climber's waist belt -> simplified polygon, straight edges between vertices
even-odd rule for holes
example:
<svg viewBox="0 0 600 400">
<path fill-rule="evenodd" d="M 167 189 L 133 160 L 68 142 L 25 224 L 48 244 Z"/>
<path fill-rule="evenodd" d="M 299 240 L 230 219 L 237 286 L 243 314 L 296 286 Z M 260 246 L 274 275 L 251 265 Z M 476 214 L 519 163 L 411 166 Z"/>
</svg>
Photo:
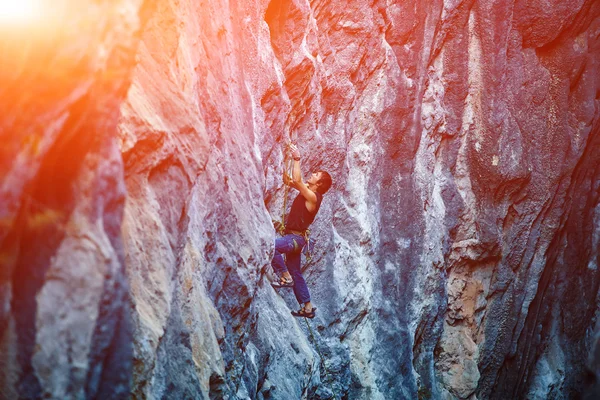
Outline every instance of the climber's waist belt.
<svg viewBox="0 0 600 400">
<path fill-rule="evenodd" d="M 286 229 L 285 233 L 288 234 L 293 234 L 301 236 L 305 236 L 306 232 L 307 231 L 299 231 L 288 229 Z"/>
</svg>

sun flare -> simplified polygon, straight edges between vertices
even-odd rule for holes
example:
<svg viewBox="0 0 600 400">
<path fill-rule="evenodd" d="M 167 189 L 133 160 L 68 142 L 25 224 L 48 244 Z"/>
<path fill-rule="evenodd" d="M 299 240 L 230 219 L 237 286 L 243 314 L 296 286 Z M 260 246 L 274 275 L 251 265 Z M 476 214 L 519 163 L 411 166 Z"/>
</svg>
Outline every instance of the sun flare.
<svg viewBox="0 0 600 400">
<path fill-rule="evenodd" d="M 40 0 L 0 0 L 0 24 L 8 24 L 26 22 L 34 19 L 40 16 L 41 12 L 41 7 Z"/>
</svg>

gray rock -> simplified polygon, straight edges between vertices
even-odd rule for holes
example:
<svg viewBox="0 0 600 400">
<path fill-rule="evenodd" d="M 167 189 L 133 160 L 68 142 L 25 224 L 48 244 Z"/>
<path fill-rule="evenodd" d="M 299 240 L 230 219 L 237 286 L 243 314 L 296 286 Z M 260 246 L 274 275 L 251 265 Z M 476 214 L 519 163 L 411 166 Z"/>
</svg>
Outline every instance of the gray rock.
<svg viewBox="0 0 600 400">
<path fill-rule="evenodd" d="M 0 398 L 11 398 L 390 399 L 538 399 L 595 398 L 598 377 L 597 334 L 600 240 L 599 1 L 497 2 L 489 0 L 354 2 L 329 1 L 195 2 L 184 0 L 79 2 L 75 9 L 65 0 L 56 5 L 62 26 L 25 46 L 20 38 L 2 41 L 0 147 L 0 240 Z M 299 143 L 304 173 L 324 168 L 335 180 L 311 229 L 312 257 L 302 264 L 317 311 L 316 319 L 306 322 L 289 314 L 298 307 L 291 291 L 274 291 L 269 284 L 275 232 L 271 221 L 281 218 L 285 192 L 281 182 L 285 142 Z"/>
</svg>

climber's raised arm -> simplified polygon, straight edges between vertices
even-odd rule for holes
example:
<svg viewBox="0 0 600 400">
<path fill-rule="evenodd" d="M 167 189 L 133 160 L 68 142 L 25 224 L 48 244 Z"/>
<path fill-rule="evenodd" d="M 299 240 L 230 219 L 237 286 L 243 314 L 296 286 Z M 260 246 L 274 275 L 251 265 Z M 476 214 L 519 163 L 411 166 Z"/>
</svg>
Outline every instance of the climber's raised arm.
<svg viewBox="0 0 600 400">
<path fill-rule="evenodd" d="M 291 152 L 293 160 L 292 181 L 292 187 L 297 188 L 305 199 L 307 210 L 312 212 L 315 208 L 318 200 L 315 192 L 309 188 L 309 186 L 303 181 L 301 172 L 300 163 L 301 156 L 299 150 L 293 143 L 290 147 Z"/>
</svg>

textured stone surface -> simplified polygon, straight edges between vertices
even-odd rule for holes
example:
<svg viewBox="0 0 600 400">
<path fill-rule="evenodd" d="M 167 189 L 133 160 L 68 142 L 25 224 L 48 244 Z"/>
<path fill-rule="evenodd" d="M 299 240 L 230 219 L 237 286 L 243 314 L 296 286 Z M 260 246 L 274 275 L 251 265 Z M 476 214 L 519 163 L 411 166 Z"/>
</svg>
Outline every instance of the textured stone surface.
<svg viewBox="0 0 600 400">
<path fill-rule="evenodd" d="M 598 260 L 600 249 L 600 4 L 596 1 L 337 1 L 277 0 L 252 2 L 161 0 L 141 5 L 132 0 L 95 2 L 90 7 L 119 10 L 108 30 L 73 41 L 103 54 L 121 42 L 124 72 L 107 85 L 96 73 L 74 74 L 68 82 L 57 81 L 47 107 L 74 107 L 76 97 L 89 93 L 77 110 L 45 114 L 24 98 L 4 117 L 2 136 L 10 139 L 3 151 L 3 249 L 22 249 L 15 255 L 4 251 L 1 281 L 2 364 L 1 383 L 7 395 L 92 397 L 125 382 L 120 376 L 132 375 L 130 390 L 134 398 L 371 399 L 533 399 L 594 398 L 598 392 Z M 291 293 L 277 294 L 268 283 L 275 231 L 270 220 L 280 218 L 283 193 L 281 182 L 283 143 L 290 138 L 300 144 L 305 170 L 328 169 L 335 181 L 311 230 L 316 247 L 304 270 L 319 313 L 309 325 L 288 313 L 297 306 Z M 38 232 L 15 221 L 33 221 L 27 199 L 31 195 L 39 203 L 61 205 L 42 220 L 66 218 L 86 233 Z M 70 190 L 54 188 L 57 160 L 74 153 L 58 139 L 66 134 L 82 154 L 68 171 L 78 171 L 60 180 Z M 91 146 L 65 126 L 72 115 L 87 116 L 76 132 L 95 131 L 103 145 Z M 38 125 L 44 126 L 43 146 L 12 133 Z M 11 76 L 2 73 L 21 86 L 34 70 Z M 97 322 L 95 330 L 80 322 L 85 317 Z M 37 158 L 26 152 L 47 147 Z M 122 299 L 128 286 L 131 308 Z M 121 326 L 131 312 L 131 326 Z M 79 54 L 76 45 L 64 49 Z"/>
<path fill-rule="evenodd" d="M 0 142 L 0 241 L 0 397 L 4 399 L 27 398 L 127 398 L 130 390 L 132 326 L 129 316 L 128 297 L 121 232 L 121 224 L 125 195 L 122 159 L 116 139 L 120 105 L 126 95 L 138 41 L 134 33 L 141 27 L 138 12 L 140 2 L 105 1 L 85 2 L 62 0 L 44 4 L 43 20 L 25 20 L 9 25 L 3 19 L 0 43 Z"/>
</svg>

